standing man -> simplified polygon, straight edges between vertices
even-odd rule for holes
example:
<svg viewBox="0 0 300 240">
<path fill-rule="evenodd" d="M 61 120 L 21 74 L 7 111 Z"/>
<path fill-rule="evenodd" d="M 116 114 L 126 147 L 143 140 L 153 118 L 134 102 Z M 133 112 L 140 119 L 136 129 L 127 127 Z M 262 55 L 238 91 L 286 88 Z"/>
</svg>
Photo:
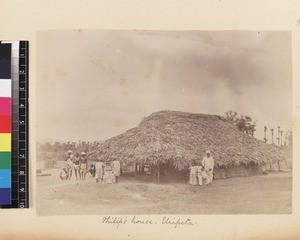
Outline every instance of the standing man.
<svg viewBox="0 0 300 240">
<path fill-rule="evenodd" d="M 73 163 L 74 165 L 73 164 L 74 168 L 74 171 L 76 179 L 77 181 L 78 179 L 78 175 L 80 179 L 80 159 L 79 154 L 80 153 L 76 152 Z"/>
<path fill-rule="evenodd" d="M 87 159 L 86 154 L 85 152 L 81 152 L 80 165 L 80 178 L 81 180 L 85 180 L 87 171 Z"/>
<path fill-rule="evenodd" d="M 73 152 L 70 150 L 68 150 L 68 156 L 66 160 L 67 162 L 67 168 L 68 176 L 68 180 L 70 180 L 72 176 L 73 166 L 73 157 L 74 159 Z"/>
<path fill-rule="evenodd" d="M 211 157 L 211 153 L 208 149 L 205 153 L 205 156 L 202 161 L 202 165 L 204 169 L 204 170 L 208 176 L 206 180 L 206 185 L 211 184 L 213 179 L 214 160 L 212 156 Z"/>
<path fill-rule="evenodd" d="M 119 161 L 118 160 L 114 160 L 112 163 L 113 172 L 115 177 L 115 183 L 118 183 L 121 169 L 121 165 Z"/>
<path fill-rule="evenodd" d="M 95 165 L 96 172 L 95 176 L 97 184 L 100 180 L 101 184 L 103 181 L 104 165 L 102 160 L 98 158 L 97 157 L 97 161 Z"/>
</svg>

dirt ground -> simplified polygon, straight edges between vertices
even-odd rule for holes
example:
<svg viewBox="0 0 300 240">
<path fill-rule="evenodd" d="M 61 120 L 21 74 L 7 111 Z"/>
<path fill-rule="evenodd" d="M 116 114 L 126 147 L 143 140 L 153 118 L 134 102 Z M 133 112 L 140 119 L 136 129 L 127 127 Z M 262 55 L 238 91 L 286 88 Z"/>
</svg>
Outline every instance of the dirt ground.
<svg viewBox="0 0 300 240">
<path fill-rule="evenodd" d="M 74 175 L 72 180 L 66 181 L 59 180 L 60 169 L 51 169 L 44 172 L 52 175 L 50 176 L 37 176 L 37 215 L 94 214 L 286 214 L 292 212 L 292 171 L 288 170 L 277 172 L 272 172 L 267 175 L 225 179 L 221 180 L 215 180 L 211 186 L 192 186 L 185 183 L 165 183 L 141 182 L 133 178 L 123 177 L 119 184 L 104 184 L 96 183 L 94 178 L 87 176 L 86 181 L 75 180 Z"/>
</svg>

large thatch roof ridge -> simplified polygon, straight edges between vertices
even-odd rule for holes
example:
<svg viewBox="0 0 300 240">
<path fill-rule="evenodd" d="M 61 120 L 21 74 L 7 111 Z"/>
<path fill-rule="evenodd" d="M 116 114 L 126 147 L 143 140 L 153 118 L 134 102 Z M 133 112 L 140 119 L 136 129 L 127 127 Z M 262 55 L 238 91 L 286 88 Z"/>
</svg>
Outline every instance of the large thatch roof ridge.
<svg viewBox="0 0 300 240">
<path fill-rule="evenodd" d="M 114 159 L 118 159 L 125 162 L 145 162 L 151 164 L 155 164 L 158 162 L 166 163 L 171 162 L 179 169 L 183 169 L 187 167 L 194 161 L 198 161 L 202 159 L 205 150 L 210 149 L 213 153 L 216 160 L 216 165 L 225 166 L 257 163 L 255 164 L 268 163 L 284 159 L 286 153 L 276 146 L 267 144 L 262 141 L 249 136 L 241 132 L 231 123 L 221 116 L 173 111 L 161 111 L 152 114 L 144 118 L 137 127 L 130 129 L 123 133 L 105 141 L 101 146 L 99 150 L 99 155 L 105 160 L 110 161 Z"/>
<path fill-rule="evenodd" d="M 177 111 L 166 110 L 162 110 L 162 111 L 155 112 L 150 115 L 149 116 L 144 118 L 143 120 L 139 125 L 143 124 L 145 122 L 155 119 L 160 119 L 160 120 L 164 119 L 169 120 L 173 119 L 177 119 L 179 118 L 183 120 L 190 119 L 203 119 L 207 120 L 216 121 L 220 120 L 225 122 L 229 122 L 227 119 L 222 116 L 216 115 L 207 114 L 199 113 L 193 113 Z"/>
</svg>

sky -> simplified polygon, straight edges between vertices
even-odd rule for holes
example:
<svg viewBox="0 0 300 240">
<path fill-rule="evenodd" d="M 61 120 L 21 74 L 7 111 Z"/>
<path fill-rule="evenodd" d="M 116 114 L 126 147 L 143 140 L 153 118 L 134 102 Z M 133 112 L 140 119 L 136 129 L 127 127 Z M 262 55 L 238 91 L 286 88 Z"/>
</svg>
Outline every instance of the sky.
<svg viewBox="0 0 300 240">
<path fill-rule="evenodd" d="M 81 30 L 58 30 L 56 31 L 42 31 L 37 34 L 37 135 L 38 141 L 52 140 L 59 141 L 99 141 L 108 139 L 138 125 L 144 117 L 161 110 L 170 110 L 197 113 L 224 115 L 226 111 L 232 110 L 240 114 L 251 116 L 253 120 L 257 120 L 257 130 L 254 136 L 262 140 L 264 134 L 263 127 L 276 128 L 280 126 L 283 131 L 291 130 L 292 106 L 291 32 L 287 31 L 133 31 Z"/>
</svg>

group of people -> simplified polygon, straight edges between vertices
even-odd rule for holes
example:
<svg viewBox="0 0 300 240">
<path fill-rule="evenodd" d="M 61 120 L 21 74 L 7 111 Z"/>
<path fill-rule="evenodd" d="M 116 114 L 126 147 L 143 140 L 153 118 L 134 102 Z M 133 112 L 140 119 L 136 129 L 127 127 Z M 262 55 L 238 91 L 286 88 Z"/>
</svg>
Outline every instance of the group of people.
<svg viewBox="0 0 300 240">
<path fill-rule="evenodd" d="M 82 151 L 80 155 L 78 152 L 74 156 L 72 151 L 70 149 L 67 154 L 68 154 L 66 161 L 66 165 L 62 170 L 60 174 L 60 178 L 63 180 L 69 180 L 72 178 L 73 172 L 73 170 L 77 181 L 79 177 L 80 180 L 85 180 L 86 176 L 86 175 L 89 171 L 87 164 L 87 160 L 86 153 Z"/>
<path fill-rule="evenodd" d="M 92 177 L 95 177 L 97 183 L 119 183 L 119 177 L 121 173 L 121 165 L 119 161 L 115 160 L 111 163 L 104 163 L 102 159 L 98 159 L 95 165 L 92 164 L 88 167 L 87 157 L 85 152 L 81 152 L 81 154 L 77 153 L 76 152 L 75 157 L 70 149 L 67 154 L 68 154 L 66 161 L 66 165 L 61 171 L 59 176 L 61 180 L 71 180 L 74 171 L 76 179 L 84 180 L 86 179 L 86 175 L 89 171 Z"/>
<path fill-rule="evenodd" d="M 98 159 L 95 165 L 91 164 L 89 168 L 87 162 L 87 157 L 85 152 L 77 153 L 76 152 L 75 157 L 70 149 L 68 152 L 68 156 L 66 160 L 66 166 L 61 171 L 60 176 L 61 180 L 70 180 L 74 172 L 76 179 L 85 180 L 88 172 L 96 179 L 96 183 L 118 183 L 121 172 L 121 165 L 119 161 L 115 160 L 110 163 L 108 162 L 104 162 L 100 159 Z M 213 179 L 214 160 L 212 156 L 210 151 L 206 151 L 205 156 L 200 163 L 191 165 L 189 168 L 190 172 L 189 180 L 189 184 L 196 186 L 197 185 L 207 185 L 212 183 Z"/>
<path fill-rule="evenodd" d="M 198 185 L 202 186 L 203 184 L 208 185 L 212 183 L 213 179 L 214 160 L 212 156 L 210 151 L 207 150 L 205 153 L 205 157 L 202 159 L 201 163 L 197 164 L 193 164 L 193 165 L 189 167 L 190 172 L 189 183 L 190 184 L 195 186 Z"/>
<path fill-rule="evenodd" d="M 114 160 L 111 164 L 109 163 L 104 163 L 101 159 L 97 159 L 97 161 L 95 165 L 95 178 L 97 183 L 118 183 L 119 181 L 119 177 L 121 173 L 121 165 L 119 161 L 118 160 Z"/>
</svg>

